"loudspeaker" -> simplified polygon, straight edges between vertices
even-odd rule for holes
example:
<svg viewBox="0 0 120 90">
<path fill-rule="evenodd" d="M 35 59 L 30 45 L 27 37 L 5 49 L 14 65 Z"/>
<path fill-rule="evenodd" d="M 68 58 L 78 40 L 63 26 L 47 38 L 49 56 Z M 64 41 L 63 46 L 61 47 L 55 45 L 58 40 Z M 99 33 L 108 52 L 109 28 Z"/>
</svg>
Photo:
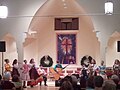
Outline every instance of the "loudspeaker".
<svg viewBox="0 0 120 90">
<path fill-rule="evenodd" d="M 0 52 L 6 52 L 6 45 L 5 41 L 0 41 Z"/>
<path fill-rule="evenodd" d="M 120 52 L 120 41 L 117 41 L 117 52 Z"/>
<path fill-rule="evenodd" d="M 55 87 L 60 87 L 61 85 L 61 81 L 59 80 L 55 80 Z"/>
</svg>

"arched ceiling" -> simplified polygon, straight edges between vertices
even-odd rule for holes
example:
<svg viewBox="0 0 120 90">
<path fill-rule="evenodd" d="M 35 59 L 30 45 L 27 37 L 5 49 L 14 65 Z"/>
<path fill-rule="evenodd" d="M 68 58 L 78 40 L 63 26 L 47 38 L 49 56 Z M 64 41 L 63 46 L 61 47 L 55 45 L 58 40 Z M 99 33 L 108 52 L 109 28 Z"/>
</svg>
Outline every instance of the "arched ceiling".
<svg viewBox="0 0 120 90">
<path fill-rule="evenodd" d="M 92 21 L 89 16 L 86 16 L 87 13 L 85 11 L 75 0 L 48 0 L 47 2 L 43 4 L 43 6 L 39 8 L 32 20 L 30 25 L 28 33 L 29 32 L 35 31 L 39 32 L 39 30 L 44 30 L 48 24 L 52 17 L 53 21 L 55 19 L 53 18 L 60 17 L 83 17 L 79 19 L 84 19 L 84 21 L 86 21 L 89 26 L 90 24 L 90 28 L 91 26 L 93 30 L 94 29 L 92 23 Z M 43 21 L 47 21 L 47 23 L 45 22 Z"/>
</svg>

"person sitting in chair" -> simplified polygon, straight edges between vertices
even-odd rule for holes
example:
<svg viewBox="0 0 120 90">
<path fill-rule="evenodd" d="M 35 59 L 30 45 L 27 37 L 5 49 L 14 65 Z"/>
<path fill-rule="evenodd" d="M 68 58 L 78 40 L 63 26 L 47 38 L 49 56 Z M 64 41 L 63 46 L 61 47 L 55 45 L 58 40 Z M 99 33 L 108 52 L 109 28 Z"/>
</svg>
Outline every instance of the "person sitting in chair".
<svg viewBox="0 0 120 90">
<path fill-rule="evenodd" d="M 47 87 L 47 74 L 45 70 L 43 69 L 42 65 L 40 65 L 39 70 L 39 75 L 41 76 L 42 75 L 45 87 L 46 85 Z M 42 83 L 42 82 L 41 80 L 40 83 L 40 87 Z"/>
<path fill-rule="evenodd" d="M 54 68 L 54 71 L 57 73 L 54 75 L 55 81 L 55 86 L 59 86 L 59 82 L 61 78 L 60 79 L 60 74 L 63 68 L 59 61 L 57 61 L 57 63 Z"/>
<path fill-rule="evenodd" d="M 58 74 L 57 68 L 61 68 L 62 70 L 62 66 L 58 60 L 57 63 L 54 68 L 54 69 Z"/>
</svg>

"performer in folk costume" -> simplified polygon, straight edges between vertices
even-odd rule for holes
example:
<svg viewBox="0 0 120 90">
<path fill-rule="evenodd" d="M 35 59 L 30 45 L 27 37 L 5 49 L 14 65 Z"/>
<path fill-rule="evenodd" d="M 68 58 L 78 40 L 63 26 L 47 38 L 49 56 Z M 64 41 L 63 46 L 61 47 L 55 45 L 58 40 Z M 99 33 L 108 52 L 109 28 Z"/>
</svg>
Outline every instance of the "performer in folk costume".
<svg viewBox="0 0 120 90">
<path fill-rule="evenodd" d="M 85 56 L 81 59 L 82 70 L 81 74 L 83 75 L 81 76 L 84 76 L 86 80 L 88 78 L 89 68 L 90 62 L 92 59 L 92 57 L 87 55 Z"/>
<path fill-rule="evenodd" d="M 120 62 L 117 58 L 114 63 L 113 68 L 114 74 L 118 75 L 119 77 L 120 66 Z"/>
<path fill-rule="evenodd" d="M 62 69 L 62 66 L 58 60 L 57 63 L 54 68 L 54 69 L 57 73 L 57 70 L 55 69 L 60 68 Z"/>
<path fill-rule="evenodd" d="M 88 67 L 89 71 L 89 76 L 97 76 L 98 65 L 97 67 L 96 62 L 93 58 L 90 62 L 89 69 Z"/>
<path fill-rule="evenodd" d="M 15 75 L 20 76 L 19 72 L 18 68 L 19 70 L 18 62 L 16 58 L 15 60 L 14 60 L 12 65 L 13 65 L 11 76 L 13 77 Z"/>
<path fill-rule="evenodd" d="M 5 72 L 11 72 L 12 67 L 11 66 L 9 63 L 9 59 L 5 59 L 5 66 L 4 64 L 5 68 Z"/>
<path fill-rule="evenodd" d="M 29 73 L 31 81 L 32 82 L 29 82 L 31 87 L 33 87 L 33 86 L 38 84 L 38 82 L 36 81 L 39 77 L 39 75 L 35 66 L 35 64 L 34 59 L 31 59 L 30 62 L 30 68 Z M 28 85 L 29 85 L 29 84 L 28 83 Z"/>
<path fill-rule="evenodd" d="M 22 70 L 22 76 L 23 84 L 23 88 L 26 88 L 26 81 L 30 81 L 30 78 L 29 73 L 30 67 L 28 63 L 27 65 L 27 60 L 24 60 L 24 62 Z"/>
<path fill-rule="evenodd" d="M 5 59 L 4 62 L 5 60 L 5 66 L 4 64 L 5 70 L 4 74 L 5 72 L 5 74 L 8 73 L 11 75 L 11 70 L 12 68 L 10 64 L 9 63 L 9 59 Z"/>
<path fill-rule="evenodd" d="M 40 79 L 41 79 L 40 83 L 40 87 L 42 83 L 42 79 L 44 81 L 44 85 L 47 86 L 47 74 L 45 70 L 43 68 L 41 64 L 40 67 L 38 69 L 38 73 L 40 76 L 39 80 Z"/>
<path fill-rule="evenodd" d="M 104 61 L 101 61 L 101 66 L 99 66 L 99 75 L 102 76 L 105 80 L 107 76 L 106 75 L 106 66 L 104 65 Z"/>
</svg>

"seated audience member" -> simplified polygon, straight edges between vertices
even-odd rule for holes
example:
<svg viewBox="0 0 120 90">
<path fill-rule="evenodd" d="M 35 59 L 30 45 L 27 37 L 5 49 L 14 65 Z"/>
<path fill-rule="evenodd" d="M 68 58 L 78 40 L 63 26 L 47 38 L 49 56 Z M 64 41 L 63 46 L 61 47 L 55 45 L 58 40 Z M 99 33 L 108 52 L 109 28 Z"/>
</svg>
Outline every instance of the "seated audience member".
<svg viewBox="0 0 120 90">
<path fill-rule="evenodd" d="M 68 80 L 69 81 L 64 81 L 59 89 L 60 90 L 74 90 L 72 85 L 70 81 Z"/>
<path fill-rule="evenodd" d="M 85 90 L 86 86 L 86 82 L 88 78 L 87 70 L 84 68 L 83 69 L 81 72 L 80 83 L 80 85 L 82 90 Z"/>
<path fill-rule="evenodd" d="M 3 81 L 1 83 L 1 87 L 3 90 L 7 89 L 8 90 L 15 90 L 15 85 L 10 81 L 10 77 L 11 77 L 10 73 L 5 73 L 3 77 Z"/>
<path fill-rule="evenodd" d="M 71 76 L 66 76 L 62 79 L 60 79 L 59 84 L 60 82 L 60 87 L 64 81 L 70 81 L 71 85 L 72 84 L 72 80 Z"/>
<path fill-rule="evenodd" d="M 81 90 L 85 90 L 86 86 L 86 78 L 83 76 L 81 76 L 80 80 L 80 84 Z"/>
<path fill-rule="evenodd" d="M 1 87 L 2 77 L 0 74 L 0 90 L 3 89 Z"/>
<path fill-rule="evenodd" d="M 113 77 L 109 79 L 110 80 L 105 80 L 103 86 L 103 90 L 116 90 L 117 86 L 115 82 L 114 83 L 113 78 L 114 76 L 110 76 Z"/>
<path fill-rule="evenodd" d="M 105 83 L 102 90 L 116 90 L 116 86 L 115 83 L 107 81 L 106 83 L 105 81 Z"/>
<path fill-rule="evenodd" d="M 17 75 L 14 75 L 12 79 L 12 81 L 15 86 L 16 90 L 23 90 L 22 85 L 22 83 Z"/>
<path fill-rule="evenodd" d="M 120 90 L 119 80 L 120 80 L 118 76 L 116 75 L 112 75 L 111 78 L 114 82 L 116 85 L 116 89 L 118 90 L 119 89 Z"/>
<path fill-rule="evenodd" d="M 94 76 L 90 76 L 87 81 L 86 86 L 86 90 L 94 90 Z"/>
<path fill-rule="evenodd" d="M 102 90 L 102 87 L 104 80 L 102 76 L 95 76 L 94 79 L 94 85 L 95 89 L 93 90 Z M 107 89 L 106 88 L 106 90 L 107 90 Z"/>
<path fill-rule="evenodd" d="M 77 83 L 81 83 L 77 81 L 80 81 L 78 80 L 78 76 L 76 74 L 72 74 L 71 77 L 72 79 L 72 83 L 74 90 L 80 90 L 80 85 Z"/>
<path fill-rule="evenodd" d="M 107 79 L 110 79 L 113 74 L 113 70 L 111 68 L 107 68 L 106 71 Z"/>
<path fill-rule="evenodd" d="M 71 76 L 73 85 L 77 85 L 78 80 L 75 74 L 72 74 Z"/>
</svg>

